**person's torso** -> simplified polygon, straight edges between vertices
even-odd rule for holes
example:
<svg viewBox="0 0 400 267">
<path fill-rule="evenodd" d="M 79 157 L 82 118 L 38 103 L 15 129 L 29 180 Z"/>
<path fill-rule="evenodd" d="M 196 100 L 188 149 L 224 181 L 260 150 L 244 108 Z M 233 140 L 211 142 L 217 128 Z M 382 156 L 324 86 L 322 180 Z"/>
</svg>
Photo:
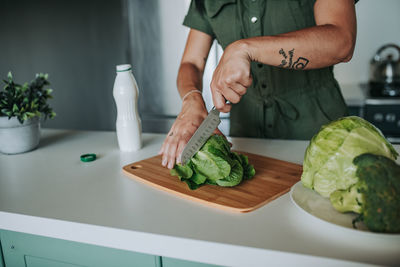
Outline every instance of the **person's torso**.
<svg viewBox="0 0 400 267">
<path fill-rule="evenodd" d="M 321 125 L 346 114 L 346 108 L 337 83 L 333 75 L 333 68 L 329 67 L 315 70 L 304 70 L 288 69 L 252 62 L 251 71 L 253 82 L 239 104 L 233 106 L 231 113 L 231 136 L 262 137 L 308 139 L 318 130 Z M 236 40 L 259 36 L 271 36 L 298 30 L 316 25 L 314 17 L 314 6 L 315 0 L 204 0 L 204 11 L 214 33 L 216 39 L 223 49 Z M 290 51 L 285 51 L 287 57 Z"/>
</svg>

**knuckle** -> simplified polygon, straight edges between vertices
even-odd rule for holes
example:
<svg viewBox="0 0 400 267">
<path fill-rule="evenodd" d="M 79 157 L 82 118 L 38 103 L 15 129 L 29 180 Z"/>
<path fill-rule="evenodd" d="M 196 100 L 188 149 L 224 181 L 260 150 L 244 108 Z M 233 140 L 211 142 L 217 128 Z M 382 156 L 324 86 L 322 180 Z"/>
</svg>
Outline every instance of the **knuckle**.
<svg viewBox="0 0 400 267">
<path fill-rule="evenodd" d="M 181 123 L 180 123 L 176 125 L 173 132 L 175 136 L 176 135 L 182 130 L 180 130 L 181 128 Z"/>
<path fill-rule="evenodd" d="M 247 90 L 246 88 L 240 88 L 238 91 L 239 95 L 242 96 L 242 95 L 246 94 Z"/>
<path fill-rule="evenodd" d="M 232 85 L 234 82 L 235 78 L 233 77 L 227 77 L 224 79 L 224 83 L 227 85 Z"/>
<path fill-rule="evenodd" d="M 212 88 L 212 89 L 216 87 L 216 83 L 214 79 L 213 79 L 210 84 L 210 88 Z"/>
<path fill-rule="evenodd" d="M 237 80 L 241 80 L 243 76 L 244 77 L 245 76 L 245 72 L 241 70 L 238 70 L 234 75 L 234 79 Z"/>
<path fill-rule="evenodd" d="M 235 104 L 239 103 L 240 99 L 240 97 L 238 96 L 234 96 L 231 101 L 231 102 Z"/>
<path fill-rule="evenodd" d="M 183 139 L 179 142 L 178 151 L 177 149 L 177 154 L 180 155 L 183 150 L 184 147 L 187 143 L 187 141 Z"/>
<path fill-rule="evenodd" d="M 168 150 L 167 154 L 168 158 L 174 158 L 175 156 L 175 149 L 171 149 L 169 150 Z"/>
<path fill-rule="evenodd" d="M 216 109 L 221 110 L 224 106 L 224 105 L 220 103 L 216 103 L 215 105 Z"/>
<path fill-rule="evenodd" d="M 245 86 L 248 87 L 251 85 L 253 80 L 251 76 L 247 76 L 249 77 L 245 80 Z"/>
<path fill-rule="evenodd" d="M 222 90 L 220 89 L 224 87 L 224 82 L 221 80 L 220 80 L 216 82 L 216 87 L 214 87 L 218 90 Z"/>
</svg>

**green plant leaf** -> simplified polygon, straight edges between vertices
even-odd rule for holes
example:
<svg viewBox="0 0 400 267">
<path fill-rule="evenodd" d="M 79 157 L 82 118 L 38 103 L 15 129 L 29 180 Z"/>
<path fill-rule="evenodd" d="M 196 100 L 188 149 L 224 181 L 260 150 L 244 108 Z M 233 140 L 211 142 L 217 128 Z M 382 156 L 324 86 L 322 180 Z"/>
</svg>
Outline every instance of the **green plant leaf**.
<svg viewBox="0 0 400 267">
<path fill-rule="evenodd" d="M 15 112 L 17 112 L 19 110 L 17 105 L 15 104 L 14 103 L 12 111 Z"/>
<path fill-rule="evenodd" d="M 0 106 L 1 114 L 5 114 L 9 117 L 17 117 L 20 122 L 21 122 L 31 117 L 44 115 L 45 118 L 51 118 L 55 116 L 55 114 L 50 106 L 48 105 L 47 100 L 51 98 L 52 89 L 47 89 L 44 87 L 50 84 L 47 79 L 49 75 L 41 73 L 36 75 L 34 80 L 25 83 L 21 85 L 14 82 L 10 71 L 7 76 L 8 80 L 4 80 L 5 85 L 3 91 L 0 91 Z"/>
<path fill-rule="evenodd" d="M 30 118 L 34 117 L 37 115 L 35 113 L 31 112 L 26 112 L 25 114 Z"/>
<path fill-rule="evenodd" d="M 13 81 L 13 77 L 11 72 L 12 71 L 8 72 L 7 76 L 8 80 L 8 82 L 12 83 L 11 82 Z"/>
<path fill-rule="evenodd" d="M 29 86 L 29 84 L 28 83 L 24 83 L 21 87 L 21 91 L 24 92 L 27 90 L 28 90 Z"/>
</svg>

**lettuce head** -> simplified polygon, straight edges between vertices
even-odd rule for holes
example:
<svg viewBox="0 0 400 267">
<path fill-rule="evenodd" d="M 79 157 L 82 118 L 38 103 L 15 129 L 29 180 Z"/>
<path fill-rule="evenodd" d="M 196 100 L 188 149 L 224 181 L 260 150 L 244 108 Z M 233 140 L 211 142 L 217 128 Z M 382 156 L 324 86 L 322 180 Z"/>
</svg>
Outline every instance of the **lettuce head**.
<svg viewBox="0 0 400 267">
<path fill-rule="evenodd" d="M 332 192 L 341 189 L 345 189 L 359 181 L 356 175 L 356 167 L 353 163 L 353 159 L 360 154 L 369 153 L 385 156 L 394 160 L 397 158 L 398 154 L 390 143 L 385 138 L 379 129 L 360 117 L 354 116 L 350 116 L 339 119 L 321 127 L 321 130 L 312 138 L 308 147 L 306 150 L 303 165 L 303 171 L 301 179 L 303 186 L 314 190 L 324 197 L 329 197 Z"/>
<path fill-rule="evenodd" d="M 240 184 L 243 180 L 252 178 L 255 174 L 255 169 L 249 162 L 247 156 L 230 150 L 230 146 L 225 137 L 218 135 L 212 135 L 207 141 L 186 165 L 176 164 L 170 172 L 172 176 L 177 176 L 181 181 L 186 182 L 190 189 L 194 190 L 205 184 L 219 185 L 225 187 L 232 187 Z"/>
</svg>

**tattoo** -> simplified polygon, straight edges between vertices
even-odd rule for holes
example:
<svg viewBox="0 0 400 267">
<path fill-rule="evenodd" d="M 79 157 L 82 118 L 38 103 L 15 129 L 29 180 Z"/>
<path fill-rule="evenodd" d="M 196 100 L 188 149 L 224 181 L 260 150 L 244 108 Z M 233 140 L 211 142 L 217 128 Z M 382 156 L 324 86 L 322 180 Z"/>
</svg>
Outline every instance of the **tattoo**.
<svg viewBox="0 0 400 267">
<path fill-rule="evenodd" d="M 289 60 L 289 64 L 288 67 L 291 68 L 292 66 L 292 60 L 294 52 L 294 47 L 293 49 L 289 51 L 289 56 L 290 56 Z"/>
<path fill-rule="evenodd" d="M 279 51 L 279 54 L 282 55 L 283 58 L 280 65 L 278 67 L 286 68 L 288 69 L 292 69 L 301 70 L 305 68 L 309 62 L 309 60 L 303 57 L 299 57 L 294 63 L 293 61 L 294 51 L 294 47 L 292 50 L 288 51 L 288 56 L 286 53 L 283 49 L 282 47 Z M 286 60 L 288 59 L 289 61 Z M 288 58 L 289 56 L 289 60 Z"/>
<path fill-rule="evenodd" d="M 295 62 L 294 63 L 292 67 L 293 68 L 297 70 L 301 70 L 305 68 L 309 61 L 309 60 L 303 57 L 299 57 L 297 61 Z"/>
<path fill-rule="evenodd" d="M 279 67 L 283 67 L 288 63 L 286 62 L 287 56 L 283 49 L 281 48 L 279 52 L 279 54 L 280 54 L 285 58 L 281 61 L 281 65 L 280 63 Z"/>
</svg>

